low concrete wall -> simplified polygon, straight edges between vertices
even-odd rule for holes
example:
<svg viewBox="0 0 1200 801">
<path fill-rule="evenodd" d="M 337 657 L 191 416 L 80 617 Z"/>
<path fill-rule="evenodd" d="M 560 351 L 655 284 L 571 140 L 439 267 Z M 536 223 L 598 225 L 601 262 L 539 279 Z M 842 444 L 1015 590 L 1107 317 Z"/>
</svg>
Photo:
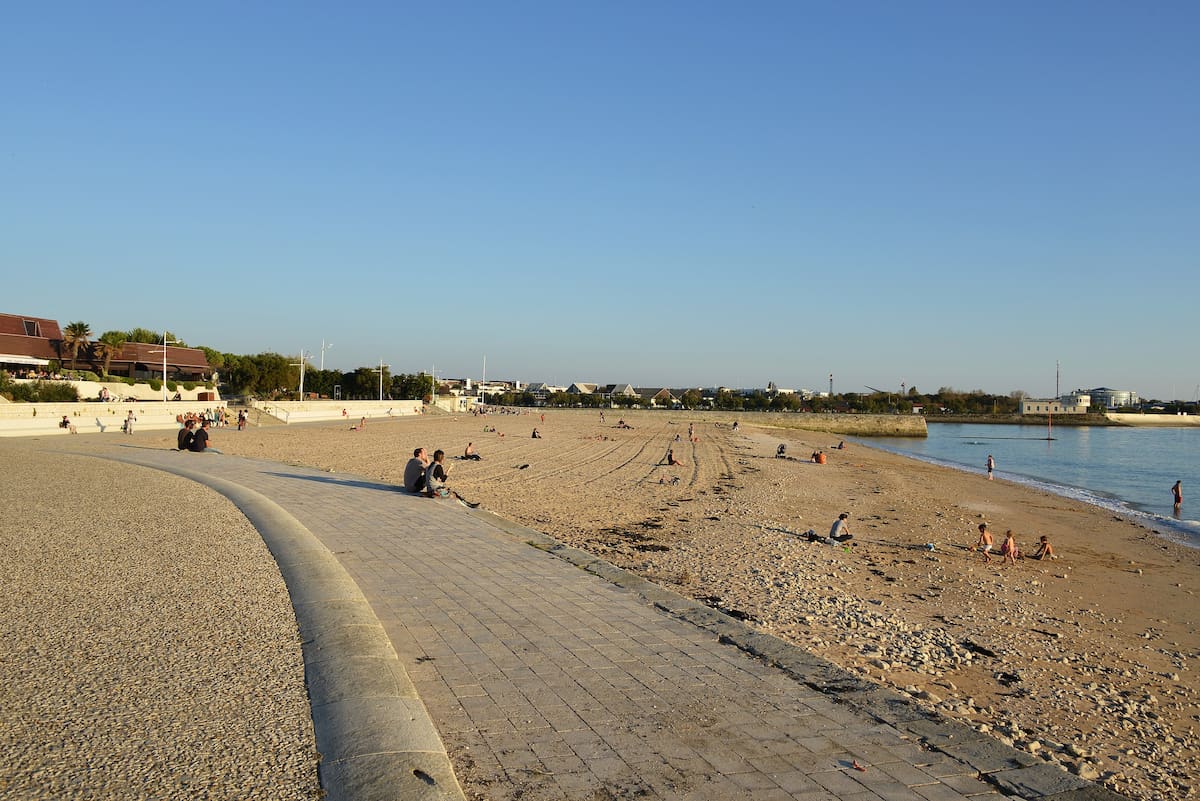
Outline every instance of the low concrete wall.
<svg viewBox="0 0 1200 801">
<path fill-rule="evenodd" d="M 1200 415 L 1147 414 L 1133 413 L 1106 413 L 1105 417 L 1109 420 L 1121 425 L 1136 426 L 1179 427 L 1193 427 L 1200 426 Z"/>
<path fill-rule="evenodd" d="M 207 409 L 224 408 L 225 402 L 159 402 L 153 403 L 0 403 L 0 437 L 70 435 L 69 430 L 58 427 L 63 415 L 67 415 L 80 434 L 95 433 L 120 434 L 122 424 L 129 412 L 133 410 L 136 420 L 134 431 L 178 429 L 179 425 L 176 417 L 190 412 L 199 413 Z"/>
<path fill-rule="evenodd" d="M 624 417 L 631 419 L 647 416 L 657 419 L 665 417 L 686 422 L 690 420 L 728 424 L 738 421 L 742 425 L 751 425 L 763 428 L 799 429 L 851 436 L 928 437 L 925 418 L 919 415 L 790 413 L 774 412 L 697 411 L 593 409 L 574 410 L 570 412 L 595 415 L 603 411 L 613 422 Z M 541 409 L 530 409 L 531 413 L 540 413 Z"/>
<path fill-rule="evenodd" d="M 422 413 L 422 404 L 421 400 L 347 401 L 254 401 L 251 406 L 288 424 L 293 423 L 344 420 L 356 425 L 361 418 L 374 419 L 418 415 Z"/>
<path fill-rule="evenodd" d="M 765 413 L 741 415 L 738 419 L 748 424 L 793 428 L 852 436 L 868 437 L 875 436 L 908 437 L 928 437 L 925 417 L 915 414 L 893 415 L 875 414 Z"/>
<path fill-rule="evenodd" d="M 74 387 L 81 401 L 97 401 L 101 388 L 107 388 L 111 396 L 111 402 L 123 402 L 129 399 L 140 401 L 162 401 L 164 397 L 162 389 L 154 390 L 146 382 L 130 385 L 122 382 L 90 381 L 82 381 L 67 379 L 59 379 L 52 382 L 68 384 Z M 183 401 L 196 402 L 200 393 L 212 392 L 218 400 L 221 394 L 214 388 L 207 388 L 202 384 L 191 390 L 186 390 L 180 382 L 176 387 Z M 13 378 L 14 383 L 35 383 L 34 379 L 21 379 Z M 168 391 L 167 397 L 173 397 L 175 393 Z"/>
</svg>

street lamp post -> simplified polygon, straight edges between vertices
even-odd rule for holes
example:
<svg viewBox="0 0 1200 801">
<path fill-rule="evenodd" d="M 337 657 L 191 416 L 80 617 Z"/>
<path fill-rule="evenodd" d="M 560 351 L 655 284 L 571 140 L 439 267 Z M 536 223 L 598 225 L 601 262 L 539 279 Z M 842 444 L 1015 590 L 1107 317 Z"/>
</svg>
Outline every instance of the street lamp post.
<svg viewBox="0 0 1200 801">
<path fill-rule="evenodd" d="M 323 362 L 325 350 L 333 348 L 333 343 L 326 343 L 323 339 L 320 350 L 320 370 L 324 370 Z"/>
<path fill-rule="evenodd" d="M 167 368 L 168 344 L 178 344 L 180 340 L 168 339 L 167 337 L 168 331 L 164 330 L 161 352 L 163 356 L 163 379 L 162 383 L 163 399 L 164 403 L 168 400 L 167 379 Z M 155 350 L 150 353 L 158 353 L 159 351 Z"/>
<path fill-rule="evenodd" d="M 312 355 L 310 352 L 307 352 L 301 349 L 298 365 L 300 369 L 299 378 L 299 400 L 304 401 L 304 385 L 305 363 L 306 359 Z M 292 366 L 297 366 L 297 364 L 293 364 Z"/>
<path fill-rule="evenodd" d="M 383 401 L 383 377 L 385 369 L 390 367 L 390 365 L 384 363 L 381 358 L 379 368 L 373 370 L 379 373 L 379 400 Z"/>
</svg>

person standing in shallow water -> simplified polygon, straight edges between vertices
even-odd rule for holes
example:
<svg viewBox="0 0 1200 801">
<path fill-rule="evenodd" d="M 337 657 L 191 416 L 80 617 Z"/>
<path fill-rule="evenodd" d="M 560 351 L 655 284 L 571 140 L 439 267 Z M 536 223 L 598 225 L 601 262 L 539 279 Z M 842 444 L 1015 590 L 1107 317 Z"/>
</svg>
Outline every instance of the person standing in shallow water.
<svg viewBox="0 0 1200 801">
<path fill-rule="evenodd" d="M 993 480 L 993 476 L 995 464 L 993 456 L 990 453 L 987 458 L 986 467 L 987 472 L 987 476 L 989 480 Z"/>
<path fill-rule="evenodd" d="M 1172 488 L 1173 500 L 1173 505 L 1175 510 L 1178 511 L 1181 509 L 1182 501 L 1182 495 L 1181 480 L 1177 480 Z"/>
</svg>

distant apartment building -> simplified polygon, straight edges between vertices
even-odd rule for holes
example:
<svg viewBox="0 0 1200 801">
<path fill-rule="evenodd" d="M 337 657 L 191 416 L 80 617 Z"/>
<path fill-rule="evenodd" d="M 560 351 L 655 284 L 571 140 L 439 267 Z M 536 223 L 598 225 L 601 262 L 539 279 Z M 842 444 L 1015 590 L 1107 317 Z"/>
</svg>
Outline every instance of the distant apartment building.
<svg viewBox="0 0 1200 801">
<path fill-rule="evenodd" d="M 1021 403 L 1021 414 L 1045 415 L 1050 414 L 1085 414 L 1094 409 L 1112 409 L 1136 405 L 1140 402 L 1136 392 L 1125 390 L 1118 390 L 1102 387 L 1090 390 L 1078 389 L 1071 393 L 1056 399 L 1023 399 Z"/>
<path fill-rule="evenodd" d="M 1105 387 L 1101 387 L 1091 390 L 1092 402 L 1094 406 L 1112 409 L 1135 406 L 1141 403 L 1137 392 L 1126 390 L 1118 390 Z"/>
<path fill-rule="evenodd" d="M 1089 409 L 1089 401 L 1086 395 L 1081 397 L 1074 394 L 1055 399 L 1022 399 L 1020 414 L 1025 415 L 1043 415 L 1086 414 Z"/>
</svg>

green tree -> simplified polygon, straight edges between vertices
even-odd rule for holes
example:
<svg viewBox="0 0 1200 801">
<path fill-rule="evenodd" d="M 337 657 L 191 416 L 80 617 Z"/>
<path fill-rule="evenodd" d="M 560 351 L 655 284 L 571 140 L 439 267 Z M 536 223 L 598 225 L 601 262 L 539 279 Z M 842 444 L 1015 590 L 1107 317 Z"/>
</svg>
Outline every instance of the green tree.
<svg viewBox="0 0 1200 801">
<path fill-rule="evenodd" d="M 82 321 L 75 321 L 68 324 L 63 330 L 63 343 L 67 351 L 71 354 L 72 370 L 75 370 L 75 363 L 80 349 L 89 344 L 92 332 L 89 325 Z"/>
<path fill-rule="evenodd" d="M 100 336 L 95 349 L 98 356 L 103 362 L 102 375 L 108 375 L 112 358 L 119 354 L 126 341 L 126 333 L 118 331 L 106 331 Z"/>
<path fill-rule="evenodd" d="M 687 409 L 692 410 L 700 406 L 702 399 L 701 393 L 695 389 L 688 389 L 683 394 L 680 399 L 681 404 Z"/>
<path fill-rule="evenodd" d="M 204 352 L 207 361 L 210 367 L 217 371 L 225 366 L 224 358 L 224 354 L 214 349 L 204 346 L 200 346 L 200 350 Z"/>
<path fill-rule="evenodd" d="M 390 394 L 392 398 L 409 400 L 420 399 L 428 394 L 430 386 L 429 377 L 424 374 L 409 374 L 403 373 L 392 376 L 390 384 Z"/>
<path fill-rule="evenodd" d="M 162 338 L 160 332 L 153 331 L 139 327 L 126 332 L 127 341 L 135 343 L 148 344 L 159 344 Z"/>
</svg>

